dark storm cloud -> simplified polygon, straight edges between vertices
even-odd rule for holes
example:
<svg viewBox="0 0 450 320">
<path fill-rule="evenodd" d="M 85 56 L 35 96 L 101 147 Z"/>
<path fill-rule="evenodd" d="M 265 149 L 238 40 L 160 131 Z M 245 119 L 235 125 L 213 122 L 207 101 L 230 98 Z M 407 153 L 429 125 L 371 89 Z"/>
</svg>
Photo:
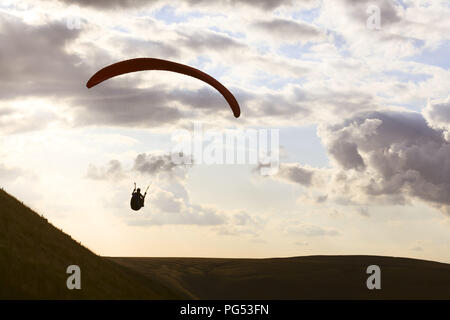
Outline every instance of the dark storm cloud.
<svg viewBox="0 0 450 320">
<path fill-rule="evenodd" d="M 447 210 L 450 203 L 450 142 L 445 139 L 442 131 L 431 128 L 421 114 L 409 112 L 391 112 L 386 111 L 368 113 L 354 117 L 337 126 L 331 127 L 321 134 L 331 155 L 345 169 L 357 169 L 366 174 L 368 181 L 363 191 L 368 195 L 372 196 L 405 194 L 422 199 Z M 352 147 L 340 147 L 344 145 Z"/>
</svg>

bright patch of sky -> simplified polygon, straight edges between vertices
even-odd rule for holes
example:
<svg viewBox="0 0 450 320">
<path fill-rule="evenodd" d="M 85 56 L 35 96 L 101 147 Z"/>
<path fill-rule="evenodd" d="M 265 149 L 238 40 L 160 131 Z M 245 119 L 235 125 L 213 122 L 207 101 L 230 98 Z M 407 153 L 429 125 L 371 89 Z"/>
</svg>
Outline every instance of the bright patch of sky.
<svg viewBox="0 0 450 320">
<path fill-rule="evenodd" d="M 215 31 L 221 33 L 223 33 L 231 37 L 239 39 L 245 39 L 245 33 L 239 32 L 235 32 L 227 30 L 224 29 L 216 26 L 212 26 L 208 28 L 213 31 Z"/>
<path fill-rule="evenodd" d="M 283 44 L 278 48 L 277 53 L 285 57 L 295 59 L 300 59 L 304 58 L 304 54 L 311 53 L 311 48 L 314 44 L 312 42 L 308 42 L 304 44 L 299 43 L 297 44 Z"/>
<path fill-rule="evenodd" d="M 223 76 L 227 74 L 227 73 L 230 69 L 230 67 L 224 64 L 216 62 L 214 62 L 207 56 L 199 55 L 194 59 L 189 61 L 188 64 L 192 66 L 201 70 L 202 70 L 215 78 L 219 79 Z"/>
<path fill-rule="evenodd" d="M 157 19 L 163 21 L 167 24 L 179 23 L 183 22 L 187 22 L 192 19 L 196 18 L 200 18 L 206 16 L 206 14 L 199 12 L 192 11 L 190 12 L 180 12 L 174 7 L 170 5 L 165 5 L 153 12 L 152 16 Z"/>
<path fill-rule="evenodd" d="M 303 165 L 309 165 L 313 167 L 329 167 L 329 161 L 326 150 L 317 135 L 317 125 L 312 125 L 310 126 L 294 127 L 280 128 L 280 144 L 284 150 L 290 150 L 285 153 L 282 152 L 281 162 L 285 162 L 289 163 L 293 162 L 297 162 Z"/>
<path fill-rule="evenodd" d="M 397 70 L 393 70 L 389 71 L 386 71 L 382 73 L 386 76 L 391 77 L 401 82 L 411 82 L 416 83 L 416 84 L 427 80 L 433 78 L 433 75 L 429 74 L 417 73 L 409 73 Z"/>
<path fill-rule="evenodd" d="M 450 66 L 450 41 L 446 40 L 435 49 L 424 49 L 420 54 L 410 57 L 408 60 L 417 62 L 430 65 L 437 66 L 449 70 Z"/>
<path fill-rule="evenodd" d="M 298 20 L 299 20 L 310 23 L 314 21 L 320 14 L 320 7 L 310 9 L 297 11 L 293 12 L 292 17 L 293 19 Z"/>
<path fill-rule="evenodd" d="M 253 76 L 252 80 L 249 84 L 256 88 L 266 88 L 274 90 L 279 90 L 283 88 L 289 84 L 301 84 L 306 82 L 306 78 L 296 77 L 280 77 L 263 71 L 257 73 Z"/>
</svg>

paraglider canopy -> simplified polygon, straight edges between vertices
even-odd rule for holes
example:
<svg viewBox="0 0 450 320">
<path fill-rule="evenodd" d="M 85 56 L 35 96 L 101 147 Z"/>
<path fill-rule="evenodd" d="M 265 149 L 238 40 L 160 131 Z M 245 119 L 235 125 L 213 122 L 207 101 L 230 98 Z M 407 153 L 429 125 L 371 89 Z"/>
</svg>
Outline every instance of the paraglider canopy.
<svg viewBox="0 0 450 320">
<path fill-rule="evenodd" d="M 221 93 L 228 103 L 233 112 L 234 115 L 237 119 L 240 115 L 240 108 L 238 102 L 230 91 L 218 81 L 209 75 L 195 68 L 185 65 L 167 60 L 152 58 L 136 58 L 115 63 L 104 68 L 95 73 L 87 82 L 86 87 L 90 88 L 104 81 L 113 77 L 128 73 L 147 70 L 162 70 L 175 72 L 187 75 L 196 78 L 209 84 Z"/>
</svg>

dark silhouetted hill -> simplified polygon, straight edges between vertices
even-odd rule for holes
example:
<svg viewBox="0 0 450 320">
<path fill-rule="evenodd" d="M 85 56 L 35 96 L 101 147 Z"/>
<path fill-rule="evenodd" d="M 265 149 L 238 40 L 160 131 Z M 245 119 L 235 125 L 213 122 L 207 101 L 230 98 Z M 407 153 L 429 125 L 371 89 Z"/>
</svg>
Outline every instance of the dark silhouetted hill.
<svg viewBox="0 0 450 320">
<path fill-rule="evenodd" d="M 96 255 L 4 191 L 0 189 L 0 299 L 175 299 L 182 298 L 205 299 L 450 299 L 450 264 L 404 258 L 373 256 L 315 256 L 284 258 L 256 259 L 187 258 L 107 258 Z M 66 267 L 73 264 L 81 266 L 82 290 L 68 290 L 66 286 Z M 366 267 L 374 264 L 381 267 L 381 290 L 368 290 L 366 286 Z"/>
<path fill-rule="evenodd" d="M 156 274 L 165 278 L 167 282 L 194 298 L 205 299 L 450 299 L 450 265 L 441 263 L 413 259 L 376 256 L 308 256 L 304 257 L 257 259 L 184 258 L 109 258 L 112 260 L 146 275 Z M 366 281 L 369 276 L 366 272 L 367 266 L 374 264 L 381 267 L 381 290 L 367 290 Z"/>
<path fill-rule="evenodd" d="M 169 299 L 184 298 L 182 294 L 164 285 L 156 279 L 144 276 L 114 262 L 96 255 L 75 241 L 68 235 L 53 226 L 45 219 L 2 190 L 0 190 L 0 299 L 7 299 L 138 299 Z M 81 269 L 81 290 L 68 290 L 66 284 L 67 277 L 66 270 L 69 265 L 78 265 Z"/>
</svg>

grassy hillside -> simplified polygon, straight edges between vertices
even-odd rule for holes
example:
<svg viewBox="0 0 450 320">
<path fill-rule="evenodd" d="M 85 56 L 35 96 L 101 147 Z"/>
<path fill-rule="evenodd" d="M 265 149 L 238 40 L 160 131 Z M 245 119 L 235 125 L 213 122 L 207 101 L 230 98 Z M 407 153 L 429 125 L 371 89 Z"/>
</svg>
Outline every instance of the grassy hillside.
<svg viewBox="0 0 450 320">
<path fill-rule="evenodd" d="M 368 256 L 317 256 L 286 258 L 260 259 L 176 258 L 111 258 L 99 257 L 53 226 L 46 220 L 0 189 L 0 299 L 28 298 L 53 299 L 176 299 L 180 298 L 209 299 L 383 299 L 450 299 L 450 265 L 441 263 L 403 258 Z M 66 267 L 73 264 L 81 266 L 82 290 L 68 290 L 66 286 Z M 380 265 L 382 290 L 367 290 L 366 285 L 366 267 L 373 264 Z"/>
<path fill-rule="evenodd" d="M 441 263 L 403 258 L 372 256 L 309 256 L 305 257 L 262 259 L 222 259 L 200 258 L 110 258 L 111 260 L 134 269 L 143 274 L 158 274 L 168 282 L 192 297 L 203 299 L 450 299 L 450 265 Z M 368 290 L 366 286 L 366 267 L 373 264 L 379 265 L 381 269 L 381 290 Z"/>
<path fill-rule="evenodd" d="M 45 219 L 0 189 L 0 299 L 27 298 L 52 299 L 163 299 L 183 298 L 183 295 L 153 279 L 141 275 L 114 262 L 96 255 L 75 241 L 68 235 L 53 226 Z M 73 264 L 80 266 L 81 270 L 81 290 L 68 290 L 66 286 L 67 278 L 66 267 Z"/>
</svg>

